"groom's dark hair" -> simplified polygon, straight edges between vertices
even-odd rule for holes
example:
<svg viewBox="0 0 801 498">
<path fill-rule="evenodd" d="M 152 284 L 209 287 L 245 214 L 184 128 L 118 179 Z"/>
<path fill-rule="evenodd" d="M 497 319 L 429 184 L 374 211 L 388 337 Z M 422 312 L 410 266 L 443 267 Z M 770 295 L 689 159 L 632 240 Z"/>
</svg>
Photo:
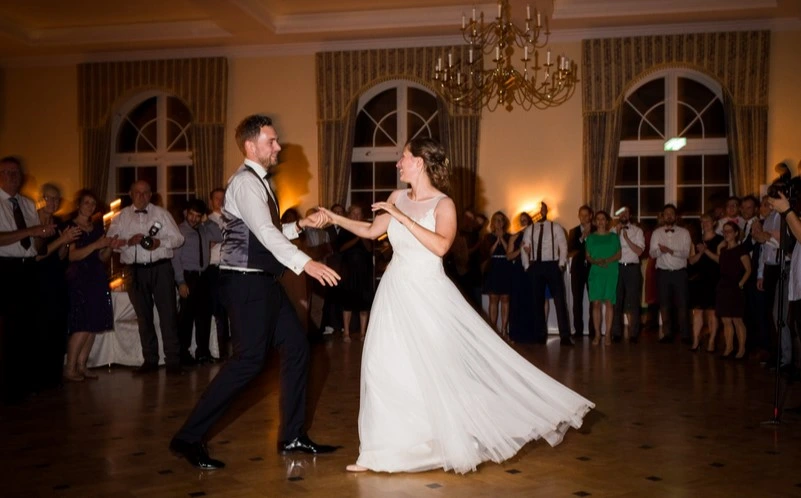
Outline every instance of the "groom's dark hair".
<svg viewBox="0 0 801 498">
<path fill-rule="evenodd" d="M 256 139 L 259 135 L 263 126 L 272 126 L 272 121 L 270 117 L 260 114 L 256 114 L 247 117 L 242 120 L 236 128 L 235 133 L 235 139 L 238 146 L 243 155 L 246 154 L 244 145 L 246 141 Z"/>
</svg>

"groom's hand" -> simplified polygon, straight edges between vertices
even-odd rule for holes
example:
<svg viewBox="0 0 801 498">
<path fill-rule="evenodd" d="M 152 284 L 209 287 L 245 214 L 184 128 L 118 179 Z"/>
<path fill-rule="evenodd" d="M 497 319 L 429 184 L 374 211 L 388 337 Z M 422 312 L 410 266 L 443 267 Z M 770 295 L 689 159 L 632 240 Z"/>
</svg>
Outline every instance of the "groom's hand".
<svg viewBox="0 0 801 498">
<path fill-rule="evenodd" d="M 299 225 L 304 228 L 308 227 L 321 228 L 325 227 L 329 222 L 328 217 L 322 212 L 318 211 L 303 219 L 299 221 Z"/>
<path fill-rule="evenodd" d="M 338 273 L 326 265 L 322 263 L 311 260 L 304 265 L 304 271 L 310 276 L 320 282 L 324 286 L 336 286 L 341 278 Z"/>
</svg>

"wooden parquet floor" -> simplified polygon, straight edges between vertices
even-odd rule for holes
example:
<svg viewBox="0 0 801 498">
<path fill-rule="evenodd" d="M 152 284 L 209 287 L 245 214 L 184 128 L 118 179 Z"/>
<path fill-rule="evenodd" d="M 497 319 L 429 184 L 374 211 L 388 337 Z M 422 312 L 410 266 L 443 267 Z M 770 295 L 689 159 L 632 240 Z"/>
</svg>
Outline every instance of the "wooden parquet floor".
<svg viewBox="0 0 801 498">
<path fill-rule="evenodd" d="M 334 455 L 287 457 L 276 455 L 277 397 L 275 361 L 239 399 L 210 442 L 211 455 L 228 463 L 224 471 L 199 472 L 167 451 L 167 443 L 219 366 L 196 367 L 182 377 L 166 377 L 164 370 L 144 377 L 133 377 L 127 368 L 96 369 L 100 379 L 41 394 L 18 406 L 2 408 L 0 419 L 0 496 L 139 497 L 442 497 L 774 497 L 801 496 L 801 416 L 784 411 L 778 428 L 760 424 L 772 418 L 774 375 L 754 362 L 734 362 L 705 352 L 691 353 L 682 344 L 662 345 L 649 333 L 636 345 L 591 346 L 586 338 L 572 349 L 560 348 L 555 338 L 546 346 L 515 346 L 534 364 L 598 404 L 579 431 L 569 431 L 563 443 L 553 449 L 543 442 L 531 442 L 515 458 L 502 464 L 488 463 L 466 476 L 437 471 L 414 474 L 347 474 L 343 468 L 358 456 L 357 422 L 361 343 L 344 344 L 339 338 L 314 347 L 310 393 L 313 417 L 310 435 L 317 441 L 344 446 Z M 801 384 L 783 385 L 787 408 L 801 403 Z"/>
</svg>

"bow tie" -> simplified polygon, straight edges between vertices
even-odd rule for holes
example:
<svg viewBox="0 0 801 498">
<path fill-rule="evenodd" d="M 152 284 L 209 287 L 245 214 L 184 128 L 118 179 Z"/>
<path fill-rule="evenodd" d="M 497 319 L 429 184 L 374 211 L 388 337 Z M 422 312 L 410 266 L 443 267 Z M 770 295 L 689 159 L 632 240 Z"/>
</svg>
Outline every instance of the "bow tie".
<svg viewBox="0 0 801 498">
<path fill-rule="evenodd" d="M 136 209 L 134 212 L 137 214 L 147 214 L 147 209 Z"/>
<path fill-rule="evenodd" d="M 676 230 L 672 228 L 668 228 L 670 229 L 665 229 L 665 232 L 668 233 L 672 233 Z"/>
</svg>

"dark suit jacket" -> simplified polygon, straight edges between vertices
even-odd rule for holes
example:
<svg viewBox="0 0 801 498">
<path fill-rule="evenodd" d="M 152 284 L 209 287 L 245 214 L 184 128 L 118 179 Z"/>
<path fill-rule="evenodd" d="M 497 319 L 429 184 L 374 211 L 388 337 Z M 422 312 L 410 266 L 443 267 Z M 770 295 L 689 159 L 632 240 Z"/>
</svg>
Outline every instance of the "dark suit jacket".
<svg viewBox="0 0 801 498">
<path fill-rule="evenodd" d="M 585 241 L 581 241 L 581 225 L 579 225 L 570 230 L 568 234 L 568 254 L 572 257 L 571 266 L 571 273 L 587 268 L 589 265 L 586 261 L 586 248 Z"/>
</svg>

